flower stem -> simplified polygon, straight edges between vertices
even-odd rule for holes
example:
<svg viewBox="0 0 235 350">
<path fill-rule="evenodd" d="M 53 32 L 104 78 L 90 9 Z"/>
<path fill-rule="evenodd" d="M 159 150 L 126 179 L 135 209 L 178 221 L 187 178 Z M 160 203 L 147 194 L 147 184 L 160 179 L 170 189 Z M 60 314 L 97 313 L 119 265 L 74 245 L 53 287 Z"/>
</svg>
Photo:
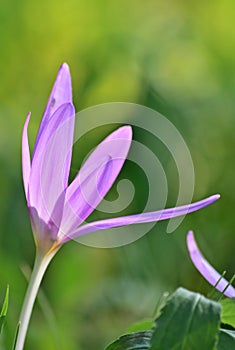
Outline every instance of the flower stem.
<svg viewBox="0 0 235 350">
<path fill-rule="evenodd" d="M 27 331 L 32 311 L 34 304 L 42 279 L 47 268 L 49 264 L 55 253 L 56 252 L 51 253 L 46 255 L 39 254 L 41 253 L 36 253 L 36 256 L 34 266 L 28 287 L 23 304 L 21 312 L 19 321 L 20 325 L 18 336 L 17 338 L 15 350 L 21 350 L 23 349 Z"/>
</svg>

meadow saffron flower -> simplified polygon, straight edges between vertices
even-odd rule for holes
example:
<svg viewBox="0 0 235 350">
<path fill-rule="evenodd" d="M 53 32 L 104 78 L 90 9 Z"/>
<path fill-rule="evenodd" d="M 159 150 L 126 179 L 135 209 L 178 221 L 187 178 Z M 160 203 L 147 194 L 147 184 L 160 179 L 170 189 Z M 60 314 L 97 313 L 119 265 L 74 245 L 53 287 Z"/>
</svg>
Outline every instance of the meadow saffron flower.
<svg viewBox="0 0 235 350">
<path fill-rule="evenodd" d="M 187 245 L 190 256 L 191 259 L 194 265 L 197 269 L 208 282 L 218 290 L 228 297 L 233 298 L 235 298 L 235 288 L 231 285 L 229 285 L 229 282 L 218 273 L 209 263 L 204 257 L 200 251 L 195 240 L 194 235 L 192 231 L 189 231 L 187 235 Z"/>
<path fill-rule="evenodd" d="M 175 208 L 97 221 L 92 223 L 85 223 L 86 219 L 97 206 L 109 190 L 120 172 L 125 161 L 131 144 L 132 136 L 132 130 L 130 126 L 122 126 L 103 140 L 87 159 L 75 178 L 72 182 L 68 184 L 72 152 L 75 117 L 75 111 L 72 101 L 72 94 L 71 79 L 68 64 L 63 64 L 59 71 L 45 110 L 37 135 L 33 152 L 31 158 L 27 132 L 30 116 L 29 112 L 24 126 L 22 140 L 22 158 L 23 180 L 28 209 L 37 249 L 35 264 L 23 307 L 20 319 L 21 324 L 17 341 L 16 350 L 22 349 L 34 301 L 42 278 L 49 263 L 59 248 L 67 241 L 92 232 L 125 225 L 158 221 L 180 216 L 200 209 L 212 203 L 219 198 L 218 194 L 198 202 Z"/>
<path fill-rule="evenodd" d="M 132 138 L 132 130 L 130 126 L 123 126 L 112 133 L 102 142 L 98 146 L 89 157 L 70 185 L 68 181 L 72 152 L 75 112 L 72 100 L 71 78 L 67 64 L 63 64 L 59 71 L 42 119 L 36 140 L 31 162 L 27 133 L 30 113 L 27 117 L 23 132 L 22 145 L 23 177 L 26 197 L 33 230 L 36 242 L 40 249 L 55 249 L 68 240 L 87 233 L 119 226 L 163 220 L 183 215 L 202 208 L 210 204 L 219 198 L 218 194 L 198 202 L 176 208 L 98 221 L 97 222 L 81 225 L 97 206 L 111 187 L 120 172 L 128 153 Z"/>
</svg>

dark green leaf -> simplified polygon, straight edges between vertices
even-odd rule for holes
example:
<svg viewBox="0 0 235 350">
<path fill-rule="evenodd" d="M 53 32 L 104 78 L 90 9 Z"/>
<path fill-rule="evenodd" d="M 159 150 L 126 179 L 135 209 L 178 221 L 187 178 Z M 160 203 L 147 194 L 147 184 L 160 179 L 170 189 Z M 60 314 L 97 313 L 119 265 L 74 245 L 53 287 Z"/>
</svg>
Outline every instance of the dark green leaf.
<svg viewBox="0 0 235 350">
<path fill-rule="evenodd" d="M 200 349 L 207 350 L 215 350 L 218 337 L 221 307 L 219 303 L 208 299 L 199 294 L 188 291 L 180 287 L 169 299 L 164 307 L 160 316 L 156 320 L 156 324 L 152 339 L 151 350 L 196 350 Z"/>
<path fill-rule="evenodd" d="M 219 335 L 219 340 L 217 349 L 220 350 L 231 350 L 235 349 L 235 331 L 233 331 L 221 329 Z"/>
<path fill-rule="evenodd" d="M 222 310 L 221 321 L 226 324 L 228 324 L 234 327 L 235 329 L 235 300 L 233 299 L 225 299 L 220 302 L 222 306 Z"/>
<path fill-rule="evenodd" d="M 8 308 L 9 296 L 9 286 L 7 286 L 6 292 L 3 304 L 0 315 L 0 334 L 2 330 L 2 328 L 4 323 Z"/>
<path fill-rule="evenodd" d="M 152 334 L 152 333 L 153 332 L 150 331 L 146 332 L 140 332 L 129 334 L 122 336 L 114 342 L 108 346 L 105 350 L 148 350 L 150 347 L 150 342 Z"/>
</svg>

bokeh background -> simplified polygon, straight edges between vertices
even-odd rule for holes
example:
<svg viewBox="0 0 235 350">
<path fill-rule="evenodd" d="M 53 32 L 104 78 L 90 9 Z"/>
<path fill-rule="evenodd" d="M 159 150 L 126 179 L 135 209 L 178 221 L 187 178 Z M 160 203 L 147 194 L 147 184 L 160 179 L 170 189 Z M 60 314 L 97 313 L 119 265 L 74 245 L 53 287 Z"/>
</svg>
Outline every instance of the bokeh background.
<svg viewBox="0 0 235 350">
<path fill-rule="evenodd" d="M 32 145 L 56 72 L 63 61 L 69 62 L 73 79 L 74 102 L 77 110 L 104 102 L 123 101 L 143 104 L 160 112 L 173 122 L 185 139 L 191 152 L 195 168 L 195 200 L 219 192 L 222 196 L 219 202 L 203 211 L 189 215 L 172 235 L 166 234 L 166 223 L 157 224 L 146 236 L 131 245 L 113 249 L 94 249 L 70 241 L 57 255 L 46 274 L 39 299 L 35 307 L 25 349 L 46 350 L 101 349 L 114 338 L 125 332 L 129 325 L 145 317 L 151 317 L 162 292 L 171 291 L 179 285 L 208 294 L 210 288 L 193 267 L 188 257 L 185 242 L 186 230 L 194 229 L 199 244 L 205 255 L 221 272 L 226 270 L 229 278 L 235 271 L 234 258 L 235 236 L 235 187 L 234 183 L 235 171 L 235 30 L 234 26 L 235 4 L 231 0 L 197 1 L 144 1 L 72 0 L 62 1 L 2 0 L 0 4 L 0 41 L 1 45 L 0 64 L 0 187 L 0 298 L 4 295 L 6 284 L 10 284 L 10 306 L 1 349 L 10 349 L 26 287 L 26 280 L 22 272 L 33 266 L 34 245 L 24 197 L 21 175 L 21 131 L 28 110 L 33 112 L 29 132 Z M 162 161 L 169 181 L 168 205 L 174 205 L 177 196 L 178 182 L 170 157 L 164 157 L 164 150 L 153 142 L 153 149 Z M 132 207 L 136 212 L 142 208 L 146 195 L 141 176 L 131 164 L 126 164 L 121 175 L 135 179 L 137 197 Z M 83 146 L 81 153 L 98 143 L 94 134 Z M 108 130 L 100 128 L 99 138 L 106 136 Z M 135 138 L 148 138 L 136 129 Z M 116 196 L 115 185 L 109 199 Z"/>
</svg>

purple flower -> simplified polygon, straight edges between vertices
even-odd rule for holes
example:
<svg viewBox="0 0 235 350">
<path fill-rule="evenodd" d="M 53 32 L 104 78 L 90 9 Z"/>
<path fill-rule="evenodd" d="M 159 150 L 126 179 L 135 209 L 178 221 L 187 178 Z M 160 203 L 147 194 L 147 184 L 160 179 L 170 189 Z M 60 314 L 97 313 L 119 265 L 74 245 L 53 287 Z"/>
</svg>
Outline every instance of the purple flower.
<svg viewBox="0 0 235 350">
<path fill-rule="evenodd" d="M 191 260 L 197 269 L 202 275 L 211 285 L 216 286 L 216 289 L 220 291 L 220 292 L 224 292 L 224 295 L 231 298 L 235 298 L 235 288 L 233 288 L 225 278 L 221 278 L 221 274 L 218 273 L 208 262 L 203 256 L 199 249 L 195 240 L 194 235 L 192 231 L 189 231 L 187 235 L 187 245 Z M 226 290 L 224 289 L 228 286 Z"/>
<path fill-rule="evenodd" d="M 72 151 L 75 116 L 75 112 L 72 99 L 71 79 L 68 64 L 63 64 L 59 71 L 45 110 L 38 132 L 31 161 L 28 141 L 27 130 L 30 117 L 29 112 L 24 127 L 22 141 L 22 155 L 23 177 L 26 198 L 35 239 L 38 248 L 45 252 L 56 249 L 69 240 L 88 233 L 115 227 L 163 220 L 186 214 L 202 208 L 216 201 L 220 197 L 216 195 L 195 203 L 175 208 L 158 211 L 102 220 L 90 223 L 84 223 L 87 218 L 97 206 L 109 190 L 120 172 L 127 156 L 132 141 L 132 130 L 130 126 L 124 126 L 119 128 L 102 141 L 85 162 L 72 183 L 68 184 L 68 180 L 70 168 Z"/>
</svg>

